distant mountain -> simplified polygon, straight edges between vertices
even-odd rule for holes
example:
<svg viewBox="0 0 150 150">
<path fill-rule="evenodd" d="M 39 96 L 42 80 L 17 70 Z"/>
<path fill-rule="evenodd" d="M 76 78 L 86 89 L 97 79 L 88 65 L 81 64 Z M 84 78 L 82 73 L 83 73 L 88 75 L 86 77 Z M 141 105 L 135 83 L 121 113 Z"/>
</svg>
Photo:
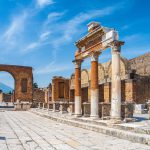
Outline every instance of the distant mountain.
<svg viewBox="0 0 150 150">
<path fill-rule="evenodd" d="M 8 92 L 12 91 L 14 90 L 10 87 L 0 82 L 0 89 L 1 91 L 2 89 L 3 93 L 10 93 Z"/>
</svg>

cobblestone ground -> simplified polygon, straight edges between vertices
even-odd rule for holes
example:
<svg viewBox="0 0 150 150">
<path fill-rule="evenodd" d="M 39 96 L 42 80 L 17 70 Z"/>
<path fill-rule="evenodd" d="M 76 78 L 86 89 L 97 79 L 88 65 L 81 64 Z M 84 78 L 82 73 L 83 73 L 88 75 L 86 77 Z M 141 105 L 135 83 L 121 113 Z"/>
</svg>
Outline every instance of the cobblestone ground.
<svg viewBox="0 0 150 150">
<path fill-rule="evenodd" d="M 0 150 L 77 150 L 132 150 L 150 150 L 149 146 L 131 142 L 113 137 L 79 128 L 59 123 L 56 122 L 36 115 L 29 112 L 20 112 L 6 111 L 4 112 L 0 112 Z"/>
</svg>

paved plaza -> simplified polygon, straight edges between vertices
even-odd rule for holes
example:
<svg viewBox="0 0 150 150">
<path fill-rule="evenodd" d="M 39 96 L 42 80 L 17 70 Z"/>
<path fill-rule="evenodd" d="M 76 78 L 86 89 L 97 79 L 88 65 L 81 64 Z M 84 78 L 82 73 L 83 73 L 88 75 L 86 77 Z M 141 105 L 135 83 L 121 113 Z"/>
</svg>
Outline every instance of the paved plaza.
<svg viewBox="0 0 150 150">
<path fill-rule="evenodd" d="M 6 111 L 4 112 L 0 112 L 0 150 L 77 150 L 115 150 L 149 150 L 150 148 L 149 146 L 131 142 L 102 134 L 71 126 L 70 126 L 56 122 L 46 118 L 33 114 L 29 112 Z"/>
</svg>

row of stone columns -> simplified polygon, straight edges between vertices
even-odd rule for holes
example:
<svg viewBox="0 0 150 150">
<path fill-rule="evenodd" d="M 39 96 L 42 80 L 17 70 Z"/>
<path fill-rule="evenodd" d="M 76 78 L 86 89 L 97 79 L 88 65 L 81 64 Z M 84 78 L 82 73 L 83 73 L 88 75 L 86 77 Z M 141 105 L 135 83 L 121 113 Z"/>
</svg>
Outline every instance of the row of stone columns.
<svg viewBox="0 0 150 150">
<path fill-rule="evenodd" d="M 111 45 L 112 49 L 112 79 L 111 102 L 111 118 L 114 119 L 121 119 L 121 89 L 120 70 L 120 45 L 116 44 Z M 93 118 L 98 118 L 99 116 L 99 107 L 98 105 L 99 101 L 99 97 L 98 70 L 98 59 L 100 52 L 92 52 L 91 55 L 91 115 L 89 115 Z M 81 97 L 81 66 L 82 60 L 76 60 L 74 61 L 75 65 L 75 114 L 77 117 L 82 115 L 82 109 L 81 104 L 82 106 Z"/>
</svg>

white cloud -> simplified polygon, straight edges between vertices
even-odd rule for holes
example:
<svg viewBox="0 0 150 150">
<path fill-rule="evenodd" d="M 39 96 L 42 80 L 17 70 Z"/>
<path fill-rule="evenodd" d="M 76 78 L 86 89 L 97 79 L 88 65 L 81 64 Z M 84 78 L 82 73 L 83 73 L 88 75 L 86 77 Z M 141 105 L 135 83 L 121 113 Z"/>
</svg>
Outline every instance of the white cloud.
<svg viewBox="0 0 150 150">
<path fill-rule="evenodd" d="M 47 20 L 44 22 L 42 28 L 45 28 L 40 30 L 42 30 L 37 40 L 37 41 L 30 43 L 28 45 L 27 44 L 25 48 L 20 51 L 25 54 L 26 53 L 32 52 L 38 48 L 39 47 L 43 45 L 45 45 L 50 44 L 49 40 L 48 42 L 46 42 L 49 38 L 50 34 L 51 36 L 52 31 L 48 30 L 47 27 L 49 23 L 47 22 L 51 22 L 53 20 L 57 19 L 57 17 L 59 17 L 63 15 L 65 13 L 53 12 L 51 13 L 49 13 Z"/>
<path fill-rule="evenodd" d="M 45 41 L 48 37 L 50 35 L 50 31 L 46 31 L 46 32 L 41 33 L 40 38 L 41 41 Z"/>
<path fill-rule="evenodd" d="M 57 50 L 62 44 L 69 42 L 71 42 L 71 41 L 74 37 L 74 35 L 78 36 L 78 33 L 82 34 L 83 30 L 82 32 L 83 23 L 84 23 L 89 20 L 93 18 L 99 17 L 103 17 L 107 15 L 109 15 L 119 8 L 119 5 L 116 6 L 108 7 L 107 7 L 103 9 L 97 10 L 89 11 L 85 13 L 81 13 L 76 15 L 76 16 L 64 23 L 60 23 L 62 24 L 59 26 L 56 25 L 56 27 L 54 31 L 54 32 L 58 33 L 57 32 L 61 33 L 61 36 L 56 37 L 55 39 L 55 36 L 51 42 Z"/>
<path fill-rule="evenodd" d="M 64 13 L 54 12 L 50 13 L 48 15 L 48 20 L 54 19 L 54 18 L 62 16 Z"/>
<path fill-rule="evenodd" d="M 36 48 L 41 44 L 37 42 L 32 42 L 34 43 L 30 43 L 29 46 L 28 44 L 26 48 L 22 50 L 23 53 L 27 53 L 32 51 L 32 50 Z"/>
<path fill-rule="evenodd" d="M 3 35 L 3 37 L 7 42 L 11 41 L 16 38 L 17 35 L 21 33 L 20 32 L 24 30 L 25 22 L 28 16 L 29 15 L 25 12 L 24 11 L 21 15 L 17 16 L 15 16 L 12 20 L 12 21 L 10 25 L 7 29 Z"/>
<path fill-rule="evenodd" d="M 35 74 L 48 74 L 57 72 L 61 72 L 66 71 L 72 69 L 72 64 L 71 63 L 65 64 L 59 64 L 59 65 L 54 62 L 56 61 L 52 61 L 52 62 L 44 67 L 39 68 L 35 70 Z"/>
<path fill-rule="evenodd" d="M 53 4 L 55 2 L 52 0 L 35 0 L 37 1 L 37 5 L 40 7 L 45 7 L 45 6 Z"/>
</svg>

